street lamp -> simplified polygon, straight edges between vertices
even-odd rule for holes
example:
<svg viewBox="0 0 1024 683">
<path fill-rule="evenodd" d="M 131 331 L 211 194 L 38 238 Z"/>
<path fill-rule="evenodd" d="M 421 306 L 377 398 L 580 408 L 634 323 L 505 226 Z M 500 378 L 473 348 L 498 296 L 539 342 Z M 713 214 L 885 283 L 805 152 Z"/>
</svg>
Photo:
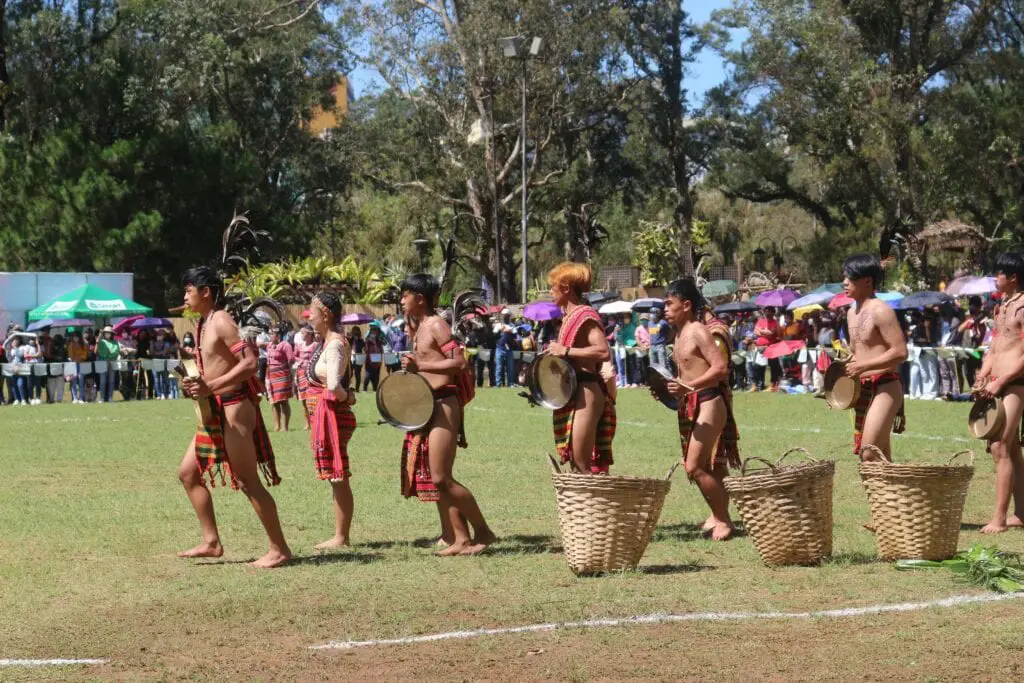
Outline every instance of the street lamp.
<svg viewBox="0 0 1024 683">
<path fill-rule="evenodd" d="M 506 58 L 520 60 L 522 69 L 521 98 L 521 173 L 522 183 L 521 194 L 522 208 L 521 231 L 522 269 L 522 302 L 526 304 L 527 298 L 528 281 L 527 246 L 527 161 L 526 157 L 527 135 L 527 60 L 539 55 L 543 40 L 539 37 L 529 37 L 517 36 L 500 39 L 499 43 Z"/>
<path fill-rule="evenodd" d="M 427 255 L 430 244 L 430 240 L 422 236 L 413 239 L 412 243 L 419 255 L 420 261 L 420 268 L 421 272 L 426 272 L 426 265 Z"/>
</svg>

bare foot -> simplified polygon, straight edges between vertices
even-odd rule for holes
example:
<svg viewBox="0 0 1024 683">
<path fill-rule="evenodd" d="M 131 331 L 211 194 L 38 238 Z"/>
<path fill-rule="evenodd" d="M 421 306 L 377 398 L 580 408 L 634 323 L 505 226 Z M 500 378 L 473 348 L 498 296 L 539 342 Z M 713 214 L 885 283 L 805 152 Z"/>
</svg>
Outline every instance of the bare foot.
<svg viewBox="0 0 1024 683">
<path fill-rule="evenodd" d="M 1015 514 L 1008 517 L 1006 524 L 1007 528 L 1024 528 L 1024 521 L 1022 521 L 1019 515 Z"/>
<path fill-rule="evenodd" d="M 707 518 L 702 525 L 701 530 L 703 532 L 707 532 L 712 530 L 716 526 L 716 522 L 713 515 Z"/>
<path fill-rule="evenodd" d="M 1007 531 L 1008 527 L 1007 523 L 999 524 L 995 523 L 997 522 L 991 522 L 984 526 L 980 531 L 980 533 L 985 534 L 992 534 L 1001 533 Z"/>
<path fill-rule="evenodd" d="M 489 529 L 484 533 L 478 534 L 471 544 L 459 554 L 463 556 L 473 556 L 478 555 L 485 551 L 487 547 L 497 541 L 497 537 Z"/>
<path fill-rule="evenodd" d="M 334 537 L 326 541 L 316 545 L 313 549 L 320 550 L 335 549 L 349 546 L 350 544 L 348 539 L 343 539 L 338 537 Z"/>
<path fill-rule="evenodd" d="M 223 548 L 219 541 L 209 543 L 202 543 L 189 550 L 183 551 L 178 553 L 178 557 L 183 558 L 220 558 L 223 554 Z"/>
<path fill-rule="evenodd" d="M 282 566 L 288 563 L 291 559 L 290 551 L 281 552 L 272 550 L 259 559 L 249 563 L 249 567 L 266 569 L 275 568 Z"/>
<path fill-rule="evenodd" d="M 442 537 L 438 537 L 435 541 L 433 545 L 438 548 L 443 549 L 449 547 L 451 544 Z"/>
<path fill-rule="evenodd" d="M 874 525 L 869 523 L 862 524 L 862 526 L 865 530 L 866 530 L 872 533 L 876 532 L 875 526 Z"/>
<path fill-rule="evenodd" d="M 725 541 L 731 538 L 735 530 L 734 525 L 727 523 L 716 523 L 711 532 L 711 539 L 715 541 Z"/>
<path fill-rule="evenodd" d="M 460 541 L 456 541 L 443 550 L 438 551 L 435 555 L 439 557 L 450 557 L 458 555 L 471 546 L 469 539 Z"/>
</svg>

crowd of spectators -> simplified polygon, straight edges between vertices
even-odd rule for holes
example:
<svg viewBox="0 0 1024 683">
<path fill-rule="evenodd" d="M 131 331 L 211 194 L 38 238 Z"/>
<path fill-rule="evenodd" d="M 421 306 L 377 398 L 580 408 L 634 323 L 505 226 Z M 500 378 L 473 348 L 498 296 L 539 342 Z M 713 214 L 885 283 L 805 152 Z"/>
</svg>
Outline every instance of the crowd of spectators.
<svg viewBox="0 0 1024 683">
<path fill-rule="evenodd" d="M 109 326 L 101 328 L 45 328 L 35 333 L 24 332 L 19 325 L 9 325 L 0 353 L 3 373 L 0 383 L 0 405 L 34 405 L 63 402 L 67 393 L 74 404 L 113 402 L 116 396 L 123 400 L 170 400 L 180 396 L 177 378 L 170 370 L 174 365 L 174 359 L 193 358 L 195 345 L 192 334 L 186 334 L 180 342 L 173 330 L 146 330 L 117 333 Z"/>
</svg>

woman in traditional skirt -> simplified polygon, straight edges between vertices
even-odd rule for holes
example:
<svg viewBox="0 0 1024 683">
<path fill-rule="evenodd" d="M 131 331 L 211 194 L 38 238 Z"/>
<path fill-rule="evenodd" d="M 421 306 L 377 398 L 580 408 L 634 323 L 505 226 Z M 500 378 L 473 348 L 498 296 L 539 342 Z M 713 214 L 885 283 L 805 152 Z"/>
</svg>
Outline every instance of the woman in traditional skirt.
<svg viewBox="0 0 1024 683">
<path fill-rule="evenodd" d="M 270 335 L 270 342 L 267 347 L 267 389 L 273 412 L 274 432 L 288 431 L 291 413 L 290 402 L 292 394 L 291 366 L 294 359 L 294 352 L 291 344 L 281 338 L 286 331 L 282 326 L 272 328 Z"/>
<path fill-rule="evenodd" d="M 308 401 L 308 390 L 307 365 L 316 345 L 314 341 L 314 331 L 307 325 L 299 329 L 295 341 L 295 374 L 296 394 L 304 413 L 306 431 L 310 430 L 312 413 Z"/>
<path fill-rule="evenodd" d="M 341 302 L 334 294 L 322 292 L 314 297 L 311 308 L 310 321 L 323 341 L 316 346 L 308 362 L 309 401 L 314 407 L 312 418 L 311 444 L 318 479 L 330 481 L 333 495 L 335 518 L 335 532 L 332 538 L 316 546 L 316 549 L 331 549 L 349 545 L 349 533 L 354 504 L 350 483 L 351 473 L 348 460 L 347 445 L 356 427 L 355 417 L 350 409 L 356 399 L 349 389 L 350 361 L 350 349 L 340 326 Z"/>
</svg>

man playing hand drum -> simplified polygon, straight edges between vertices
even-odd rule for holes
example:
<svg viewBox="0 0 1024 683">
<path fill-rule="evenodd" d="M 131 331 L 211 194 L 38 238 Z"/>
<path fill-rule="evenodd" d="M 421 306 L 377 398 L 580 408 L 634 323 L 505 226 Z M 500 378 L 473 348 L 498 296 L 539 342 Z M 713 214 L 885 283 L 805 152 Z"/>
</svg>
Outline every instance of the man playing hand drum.
<svg viewBox="0 0 1024 683">
<path fill-rule="evenodd" d="M 241 488 L 250 501 L 270 540 L 270 548 L 265 555 L 250 564 L 255 568 L 270 568 L 281 566 L 291 560 L 291 552 L 283 536 L 275 502 L 261 480 L 261 474 L 269 486 L 280 483 L 269 438 L 259 410 L 259 403 L 262 386 L 257 378 L 258 354 L 253 347 L 240 339 L 237 324 L 218 304 L 223 288 L 222 280 L 210 267 L 196 267 L 183 275 L 184 301 L 187 308 L 201 316 L 198 326 L 196 356 L 200 376 L 186 378 L 181 382 L 184 393 L 191 398 L 209 402 L 211 415 L 199 428 L 180 465 L 179 476 L 200 521 L 203 534 L 203 543 L 178 555 L 182 557 L 220 557 L 223 552 L 215 517 L 211 495 L 204 482 L 205 475 L 214 486 L 218 477 L 224 485 L 226 474 L 233 489 Z"/>
<path fill-rule="evenodd" d="M 453 338 L 450 326 L 435 310 L 439 287 L 435 277 L 416 273 L 401 283 L 403 311 L 412 331 L 412 353 L 402 357 L 402 369 L 420 374 L 430 385 L 436 401 L 431 422 L 423 429 L 407 435 L 403 445 L 402 462 L 402 493 L 407 497 L 415 496 L 424 502 L 437 501 L 442 527 L 442 538 L 449 546 L 437 553 L 441 556 L 471 555 L 480 553 L 496 539 L 486 522 L 472 493 L 452 476 L 457 446 L 466 447 L 464 432 L 464 407 L 474 389 L 472 376 L 464 372 L 468 366 L 463 347 Z M 471 540 L 468 525 L 472 526 L 475 535 Z"/>
<path fill-rule="evenodd" d="M 1024 527 L 1024 461 L 1021 448 L 1022 416 L 1024 412 L 1024 294 L 1021 290 L 1021 284 L 1024 279 L 1024 256 L 1016 253 L 1006 253 L 999 256 L 995 265 L 997 287 L 1002 297 L 995 315 L 991 346 L 985 357 L 974 387 L 974 392 L 987 398 L 1000 397 L 1006 418 L 1004 430 L 998 439 L 988 443 L 996 465 L 996 504 L 992 520 L 981 529 L 981 533 L 1000 533 L 1011 527 Z M 1014 515 L 1008 515 L 1011 496 L 1014 504 Z"/>
<path fill-rule="evenodd" d="M 728 540 L 735 531 L 728 511 L 729 499 L 723 484 L 729 465 L 739 467 L 738 432 L 732 412 L 726 356 L 718 346 L 702 312 L 704 301 L 695 282 L 688 278 L 674 281 L 667 286 L 665 297 L 665 317 L 677 330 L 673 353 L 680 380 L 668 381 L 668 391 L 680 401 L 678 421 L 683 454 L 683 464 L 689 478 L 697 485 L 712 511 L 703 528 L 710 533 L 713 540 Z"/>
<path fill-rule="evenodd" d="M 854 451 L 863 461 L 878 460 L 879 456 L 872 448 L 863 453 L 862 446 L 868 444 L 875 446 L 891 461 L 891 433 L 902 433 L 905 429 L 904 394 L 898 368 L 907 358 L 906 340 L 893 309 L 874 296 L 882 281 L 883 269 L 878 259 L 868 253 L 848 257 L 843 267 L 845 293 L 853 300 L 847 318 L 850 342 L 853 354 L 845 366 L 846 375 L 860 382 L 860 396 L 854 408 Z"/>
</svg>

